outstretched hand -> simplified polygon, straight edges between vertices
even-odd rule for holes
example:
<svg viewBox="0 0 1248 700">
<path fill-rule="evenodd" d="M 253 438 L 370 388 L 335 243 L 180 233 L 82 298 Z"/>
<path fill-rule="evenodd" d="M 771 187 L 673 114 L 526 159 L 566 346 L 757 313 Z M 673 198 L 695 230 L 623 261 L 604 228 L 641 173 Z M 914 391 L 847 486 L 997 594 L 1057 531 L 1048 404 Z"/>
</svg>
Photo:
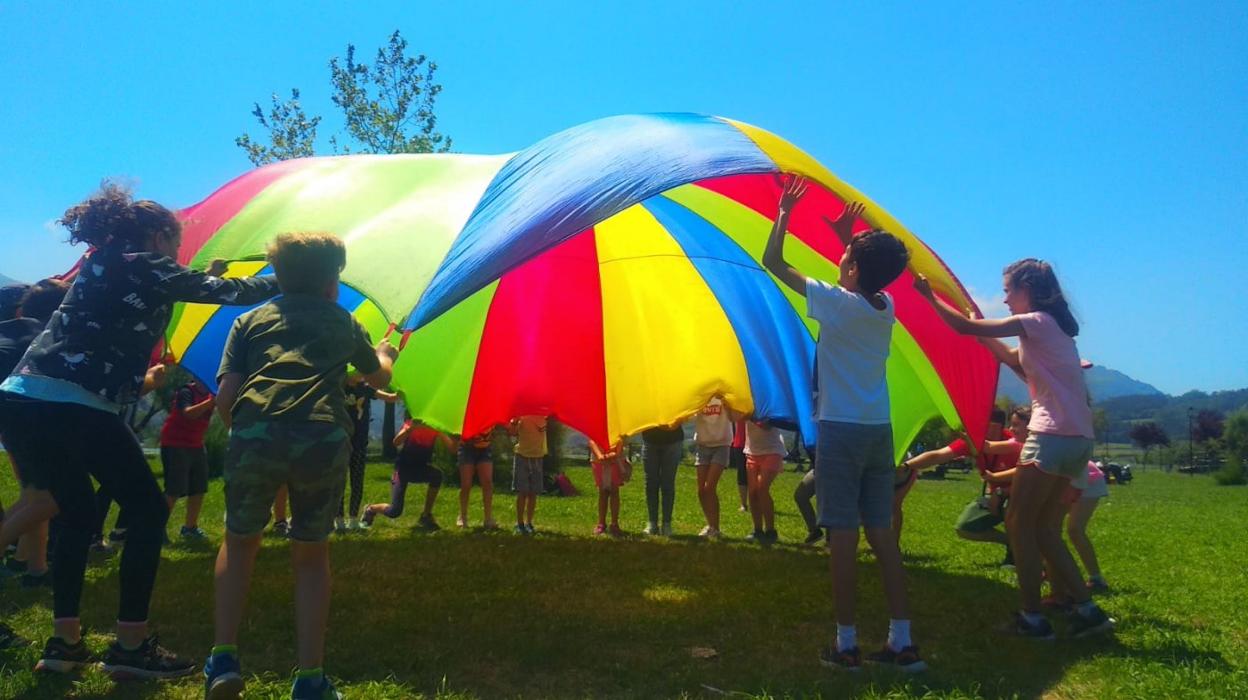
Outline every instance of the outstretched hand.
<svg viewBox="0 0 1248 700">
<path fill-rule="evenodd" d="M 853 226 L 856 220 L 862 216 L 865 206 L 862 202 L 847 202 L 841 214 L 834 220 L 823 216 L 825 222 L 831 227 L 841 241 L 846 242 L 852 240 L 853 234 Z"/>
<path fill-rule="evenodd" d="M 794 176 L 785 180 L 784 185 L 779 203 L 779 209 L 787 212 L 791 212 L 799 200 L 803 197 L 807 190 L 807 183 L 804 177 Z"/>
<path fill-rule="evenodd" d="M 228 271 L 228 263 L 223 259 L 214 259 L 210 264 L 206 271 L 206 275 L 213 277 L 221 277 Z"/>
<path fill-rule="evenodd" d="M 930 282 L 925 275 L 920 274 L 916 274 L 914 278 L 914 287 L 919 294 L 931 302 L 935 300 L 933 291 Z"/>
<path fill-rule="evenodd" d="M 383 338 L 376 346 L 376 353 L 380 356 L 387 356 L 392 362 L 396 360 L 399 354 L 399 350 L 392 345 L 388 338 Z"/>
</svg>

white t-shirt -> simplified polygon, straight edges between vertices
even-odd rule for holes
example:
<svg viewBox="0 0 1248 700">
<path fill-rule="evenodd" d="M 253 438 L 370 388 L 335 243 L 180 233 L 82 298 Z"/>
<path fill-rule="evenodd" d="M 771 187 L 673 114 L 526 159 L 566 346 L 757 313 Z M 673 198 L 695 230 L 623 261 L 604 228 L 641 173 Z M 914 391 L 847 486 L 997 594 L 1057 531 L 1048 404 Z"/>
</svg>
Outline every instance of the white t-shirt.
<svg viewBox="0 0 1248 700">
<path fill-rule="evenodd" d="M 890 424 L 890 411 L 886 377 L 886 367 L 895 315 L 893 300 L 887 293 L 880 294 L 886 301 L 885 309 L 876 309 L 862 295 L 817 279 L 807 278 L 806 297 L 809 317 L 819 322 L 820 331 L 816 349 L 818 380 L 817 420 L 874 425 Z"/>
<path fill-rule="evenodd" d="M 696 444 L 703 447 L 715 447 L 731 445 L 733 437 L 733 426 L 727 410 L 720 398 L 716 397 L 710 400 L 699 414 L 695 417 L 695 430 L 694 439 Z"/>
<path fill-rule="evenodd" d="M 744 454 L 755 456 L 779 454 L 783 455 L 787 454 L 787 448 L 779 428 L 762 426 L 752 420 L 746 422 L 746 437 L 744 449 Z"/>
<path fill-rule="evenodd" d="M 1032 403 L 1032 416 L 1028 426 L 1030 431 L 1045 434 L 1094 438 L 1092 413 L 1084 375 L 1075 341 L 1062 330 L 1054 317 L 1045 312 L 1033 312 L 1012 317 L 1021 323 L 1026 335 L 1019 338 L 1019 358 L 1025 374 Z"/>
</svg>

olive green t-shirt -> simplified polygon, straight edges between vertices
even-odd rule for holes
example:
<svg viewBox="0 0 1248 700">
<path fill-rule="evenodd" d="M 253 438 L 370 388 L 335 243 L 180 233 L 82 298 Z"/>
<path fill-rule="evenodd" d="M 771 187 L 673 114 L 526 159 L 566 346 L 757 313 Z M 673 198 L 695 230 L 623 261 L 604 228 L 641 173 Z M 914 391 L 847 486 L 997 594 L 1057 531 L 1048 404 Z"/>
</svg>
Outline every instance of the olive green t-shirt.
<svg viewBox="0 0 1248 700">
<path fill-rule="evenodd" d="M 242 315 L 235 322 L 229 334 L 218 373 L 218 380 L 227 373 L 239 373 L 245 378 L 231 412 L 235 424 L 247 424 L 262 420 L 292 420 L 333 422 L 351 431 L 344 385 L 348 363 L 365 375 L 377 371 L 380 365 L 367 332 L 346 310 L 331 301 L 310 295 L 297 294 L 283 296 Z"/>
</svg>

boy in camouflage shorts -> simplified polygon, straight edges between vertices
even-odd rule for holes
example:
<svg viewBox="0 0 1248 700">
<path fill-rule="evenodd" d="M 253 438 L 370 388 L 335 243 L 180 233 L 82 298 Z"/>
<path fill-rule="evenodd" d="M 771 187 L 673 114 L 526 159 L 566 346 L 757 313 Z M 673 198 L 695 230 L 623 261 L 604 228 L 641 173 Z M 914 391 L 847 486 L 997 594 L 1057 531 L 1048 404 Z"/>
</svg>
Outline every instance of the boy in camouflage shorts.
<svg viewBox="0 0 1248 700">
<path fill-rule="evenodd" d="M 364 328 L 336 303 L 340 271 L 346 266 L 345 249 L 340 239 L 327 234 L 281 234 L 269 245 L 268 254 L 284 296 L 242 315 L 232 327 L 219 370 L 218 410 L 231 431 L 224 472 L 227 532 L 216 562 L 215 643 L 205 669 L 205 692 L 209 698 L 238 698 L 244 689 L 236 644 L 256 555 L 278 488 L 287 485 L 292 516 L 291 535 L 295 585 L 298 670 L 292 691 L 292 698 L 335 698 L 340 697 L 321 671 L 330 594 L 330 571 L 327 540 L 340 502 L 350 453 L 350 428 L 344 385 L 348 365 L 353 365 L 372 387 L 386 387 L 397 352 L 385 339 L 374 349 Z"/>
</svg>

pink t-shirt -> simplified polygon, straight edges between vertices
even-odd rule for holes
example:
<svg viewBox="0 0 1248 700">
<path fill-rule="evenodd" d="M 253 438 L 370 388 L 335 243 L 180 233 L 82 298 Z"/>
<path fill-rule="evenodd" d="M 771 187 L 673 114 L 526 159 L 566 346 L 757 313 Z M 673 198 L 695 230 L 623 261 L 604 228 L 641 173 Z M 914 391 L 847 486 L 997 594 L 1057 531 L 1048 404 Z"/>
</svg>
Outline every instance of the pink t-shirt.
<svg viewBox="0 0 1248 700">
<path fill-rule="evenodd" d="M 1026 335 L 1020 338 L 1019 356 L 1025 374 L 1032 403 L 1032 415 L 1029 425 L 1030 431 L 1045 434 L 1094 438 L 1092 411 L 1078 352 L 1074 340 L 1063 331 L 1053 317 L 1045 312 L 1033 312 L 1015 316 L 1021 323 Z"/>
</svg>

